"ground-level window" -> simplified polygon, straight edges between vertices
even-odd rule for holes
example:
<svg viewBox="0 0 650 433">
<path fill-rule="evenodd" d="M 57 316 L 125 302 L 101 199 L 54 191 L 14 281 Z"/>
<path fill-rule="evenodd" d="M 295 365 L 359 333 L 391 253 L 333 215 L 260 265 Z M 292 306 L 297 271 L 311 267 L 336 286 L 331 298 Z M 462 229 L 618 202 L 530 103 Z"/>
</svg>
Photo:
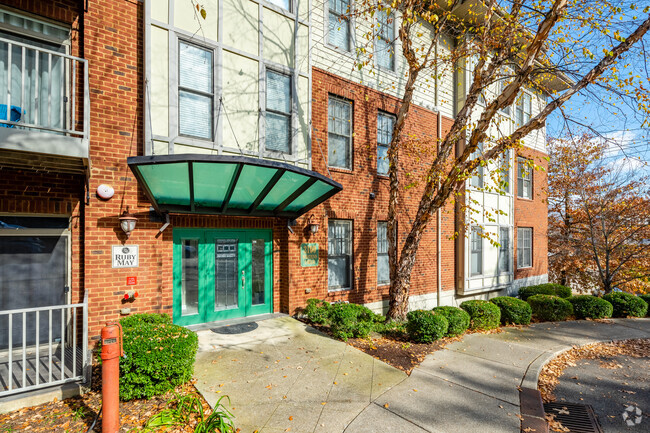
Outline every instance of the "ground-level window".
<svg viewBox="0 0 650 433">
<path fill-rule="evenodd" d="M 532 168 L 529 160 L 525 158 L 519 157 L 517 163 L 518 166 L 517 171 L 517 197 L 532 199 L 533 198 L 532 187 Z"/>
<path fill-rule="evenodd" d="M 499 238 L 498 263 L 498 269 L 499 273 L 505 273 L 510 271 L 510 229 L 507 227 L 500 227 Z"/>
<path fill-rule="evenodd" d="M 330 219 L 328 223 L 328 290 L 350 289 L 352 286 L 351 282 L 352 266 L 352 221 L 348 220 L 336 220 Z"/>
<path fill-rule="evenodd" d="M 388 256 L 387 222 L 383 221 L 379 221 L 377 227 L 377 285 L 385 285 L 390 283 L 389 261 Z"/>
<path fill-rule="evenodd" d="M 518 228 L 517 251 L 517 268 L 524 268 L 532 266 L 532 238 L 533 228 Z"/>
<path fill-rule="evenodd" d="M 471 231 L 470 240 L 470 244 L 471 258 L 470 256 L 471 274 L 473 276 L 482 274 L 483 254 L 483 239 L 481 235 L 481 227 L 473 226 Z"/>
</svg>

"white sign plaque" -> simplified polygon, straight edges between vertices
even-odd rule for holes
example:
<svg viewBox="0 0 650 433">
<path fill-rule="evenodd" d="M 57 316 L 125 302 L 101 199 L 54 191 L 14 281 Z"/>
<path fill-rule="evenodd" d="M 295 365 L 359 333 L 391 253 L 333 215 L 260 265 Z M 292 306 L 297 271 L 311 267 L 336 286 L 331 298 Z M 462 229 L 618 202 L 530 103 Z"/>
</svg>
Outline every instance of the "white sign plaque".
<svg viewBox="0 0 650 433">
<path fill-rule="evenodd" d="M 135 268 L 139 266 L 139 245 L 119 245 L 117 246 L 112 246 L 112 268 Z"/>
</svg>

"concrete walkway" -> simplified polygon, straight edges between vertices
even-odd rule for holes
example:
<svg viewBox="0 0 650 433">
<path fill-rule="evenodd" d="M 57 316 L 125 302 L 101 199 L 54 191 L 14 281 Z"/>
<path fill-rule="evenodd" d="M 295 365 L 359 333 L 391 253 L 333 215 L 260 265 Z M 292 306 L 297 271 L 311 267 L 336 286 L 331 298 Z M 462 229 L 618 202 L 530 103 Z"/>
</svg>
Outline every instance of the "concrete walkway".
<svg viewBox="0 0 650 433">
<path fill-rule="evenodd" d="M 650 319 L 616 319 L 608 323 L 583 321 L 538 324 L 524 328 L 505 328 L 502 333 L 466 335 L 464 339 L 428 356 L 409 376 L 343 343 L 332 339 L 293 319 L 286 317 L 259 322 L 259 328 L 247 334 L 221 335 L 208 330 L 199 332 L 200 347 L 195 370 L 198 389 L 212 405 L 224 393 L 231 397 L 237 424 L 243 433 L 288 431 L 295 432 L 473 432 L 518 432 L 520 428 L 518 387 L 536 388 L 537 377 L 543 365 L 558 353 L 573 346 L 594 342 L 635 338 L 650 338 Z"/>
</svg>

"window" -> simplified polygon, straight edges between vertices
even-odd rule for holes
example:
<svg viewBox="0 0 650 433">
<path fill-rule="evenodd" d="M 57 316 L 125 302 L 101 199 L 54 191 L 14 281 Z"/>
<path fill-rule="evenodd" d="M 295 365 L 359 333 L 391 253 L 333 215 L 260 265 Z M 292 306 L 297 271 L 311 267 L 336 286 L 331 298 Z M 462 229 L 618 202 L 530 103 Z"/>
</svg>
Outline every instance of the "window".
<svg viewBox="0 0 650 433">
<path fill-rule="evenodd" d="M 328 290 L 347 289 L 351 289 L 352 259 L 352 221 L 346 220 L 336 220 L 330 219 L 328 223 Z"/>
<path fill-rule="evenodd" d="M 508 194 L 511 192 L 510 187 L 510 149 L 507 149 L 501 156 L 500 181 L 504 192 Z"/>
<path fill-rule="evenodd" d="M 518 228 L 517 251 L 517 268 L 524 268 L 532 266 L 532 228 Z"/>
<path fill-rule="evenodd" d="M 213 51 L 208 50 L 185 42 L 179 41 L 179 86 L 178 90 L 179 106 L 179 134 L 203 139 L 212 140 L 213 136 L 213 100 L 214 96 L 213 75 Z"/>
<path fill-rule="evenodd" d="M 327 39 L 328 44 L 348 51 L 350 50 L 350 18 L 345 14 L 349 14 L 350 10 L 350 0 L 329 0 L 329 27 Z"/>
<path fill-rule="evenodd" d="M 389 164 L 387 154 L 388 149 L 392 140 L 392 136 L 395 120 L 394 116 L 382 113 L 378 113 L 377 122 L 377 173 L 383 175 L 388 174 Z"/>
<path fill-rule="evenodd" d="M 379 221 L 377 227 L 377 285 L 385 285 L 390 283 L 390 277 L 388 251 L 387 226 L 387 222 L 383 221 Z"/>
<path fill-rule="evenodd" d="M 478 188 L 483 188 L 484 168 L 480 163 L 475 170 L 474 176 L 473 174 L 471 181 L 471 186 Z M 472 153 L 471 159 L 477 158 L 483 154 L 483 143 L 479 143 L 476 151 Z"/>
<path fill-rule="evenodd" d="M 467 85 L 467 90 L 468 92 L 472 84 L 475 71 L 479 61 L 478 55 L 472 55 L 469 59 L 468 77 L 469 81 Z M 481 106 L 485 106 L 486 104 L 484 92 L 482 88 L 478 96 L 477 103 Z"/>
<path fill-rule="evenodd" d="M 328 163 L 330 167 L 352 169 L 351 146 L 351 124 L 352 104 L 348 101 L 330 96 L 328 107 Z"/>
<path fill-rule="evenodd" d="M 509 83 L 507 79 L 508 79 L 509 74 L 507 69 L 502 69 L 500 74 L 499 87 L 499 95 L 502 94 Z M 510 106 L 506 106 L 501 109 L 502 113 L 508 116 L 510 116 L 511 111 L 511 107 Z"/>
<path fill-rule="evenodd" d="M 378 66 L 386 69 L 395 70 L 394 42 L 395 36 L 394 20 L 392 14 L 388 15 L 385 10 L 378 11 L 378 27 L 376 47 L 376 56 Z"/>
<path fill-rule="evenodd" d="M 268 1 L 272 4 L 273 4 L 282 8 L 289 11 L 291 10 L 291 0 L 266 0 Z"/>
<path fill-rule="evenodd" d="M 470 245 L 471 255 L 470 259 L 471 273 L 472 276 L 482 274 L 483 250 L 483 239 L 481 235 L 481 227 L 474 226 L 471 231 L 470 240 Z"/>
<path fill-rule="evenodd" d="M 510 271 L 510 257 L 509 253 L 510 249 L 510 231 L 508 227 L 501 227 L 499 234 L 499 244 L 500 244 L 498 252 L 498 269 L 499 273 L 505 273 Z"/>
<path fill-rule="evenodd" d="M 530 121 L 532 112 L 532 99 L 531 95 L 525 92 L 522 92 L 517 101 L 516 108 L 516 121 L 517 127 L 519 127 L 526 124 Z"/>
<path fill-rule="evenodd" d="M 291 77 L 271 70 L 267 70 L 266 77 L 266 135 L 265 146 L 267 150 L 275 151 L 285 153 L 291 153 L 291 115 L 292 111 L 291 90 Z"/>
<path fill-rule="evenodd" d="M 532 187 L 532 169 L 529 160 L 525 158 L 520 157 L 518 158 L 517 181 L 517 197 L 532 199 L 533 198 Z"/>
</svg>

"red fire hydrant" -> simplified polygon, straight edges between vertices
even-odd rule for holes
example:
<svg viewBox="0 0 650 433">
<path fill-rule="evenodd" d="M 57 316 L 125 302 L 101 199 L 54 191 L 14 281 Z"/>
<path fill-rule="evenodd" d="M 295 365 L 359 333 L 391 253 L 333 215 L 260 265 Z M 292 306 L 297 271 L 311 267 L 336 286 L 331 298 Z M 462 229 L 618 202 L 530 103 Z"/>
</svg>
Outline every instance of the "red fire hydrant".
<svg viewBox="0 0 650 433">
<path fill-rule="evenodd" d="M 101 351 L 102 367 L 102 398 L 103 402 L 102 433 L 117 433 L 119 429 L 119 361 L 121 356 L 123 356 L 122 337 L 122 329 L 119 323 L 111 322 L 107 322 L 105 327 L 101 331 L 102 347 Z"/>
</svg>

